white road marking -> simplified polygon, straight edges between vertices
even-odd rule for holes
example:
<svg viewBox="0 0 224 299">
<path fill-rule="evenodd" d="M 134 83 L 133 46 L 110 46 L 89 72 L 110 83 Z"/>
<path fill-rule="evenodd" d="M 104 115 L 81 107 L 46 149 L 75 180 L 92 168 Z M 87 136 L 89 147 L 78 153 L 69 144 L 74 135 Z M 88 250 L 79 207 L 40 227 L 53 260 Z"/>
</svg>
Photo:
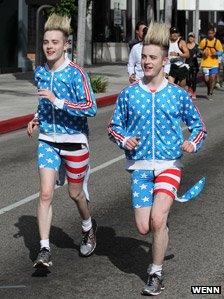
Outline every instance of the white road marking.
<svg viewBox="0 0 224 299">
<path fill-rule="evenodd" d="M 34 194 L 23 199 L 10 205 L 0 209 L 0 215 L 10 211 L 11 210 L 16 208 L 33 200 L 39 197 L 39 192 L 35 194 Z M 124 159 L 125 155 L 120 155 L 122 156 L 118 156 L 118 157 L 108 161 L 100 165 L 93 168 L 90 173 L 94 173 L 107 167 L 123 159 Z M 57 186 L 56 188 L 61 188 Z"/>
<path fill-rule="evenodd" d="M 4 286 L 0 286 L 0 289 L 6 289 L 21 288 L 26 288 L 26 286 L 24 285 L 14 285 L 16 286 L 10 285 L 12 286 L 8 285 L 9 286 L 5 285 L 2 285 Z"/>
</svg>

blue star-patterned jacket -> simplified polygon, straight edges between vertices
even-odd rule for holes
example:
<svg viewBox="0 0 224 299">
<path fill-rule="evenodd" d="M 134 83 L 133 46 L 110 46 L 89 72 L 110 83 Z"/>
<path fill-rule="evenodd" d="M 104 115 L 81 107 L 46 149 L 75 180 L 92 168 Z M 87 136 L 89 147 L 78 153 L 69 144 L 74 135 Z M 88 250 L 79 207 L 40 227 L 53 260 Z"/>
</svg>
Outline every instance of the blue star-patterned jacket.
<svg viewBox="0 0 224 299">
<path fill-rule="evenodd" d="M 83 69 L 68 59 L 66 59 L 63 65 L 55 71 L 50 71 L 47 65 L 38 67 L 35 71 L 35 79 L 38 89 L 48 89 L 52 91 L 56 97 L 54 104 L 52 104 L 49 100 L 42 98 L 39 99 L 38 112 L 39 128 L 41 136 L 51 136 L 51 141 L 57 142 L 62 141 L 62 142 L 67 141 L 71 142 L 75 138 L 62 138 L 58 141 L 57 136 L 66 135 L 70 137 L 76 135 L 76 134 L 88 136 L 88 130 L 87 117 L 95 116 L 97 108 L 95 97 L 88 79 Z M 43 139 L 48 139 L 44 137 Z"/>
<path fill-rule="evenodd" d="M 122 90 L 118 97 L 115 110 L 108 127 L 108 131 L 110 138 L 123 148 L 125 143 L 128 138 L 136 136 L 140 138 L 139 144 L 133 151 L 125 150 L 127 160 L 176 160 L 182 156 L 181 146 L 184 140 L 181 125 L 182 121 L 186 124 L 190 132 L 188 140 L 192 142 L 196 151 L 201 147 L 206 135 L 206 129 L 199 112 L 189 97 L 188 93 L 183 89 L 173 84 L 168 83 L 167 79 L 164 79 L 159 89 L 155 92 L 150 92 L 144 84 L 140 81 Z"/>
</svg>

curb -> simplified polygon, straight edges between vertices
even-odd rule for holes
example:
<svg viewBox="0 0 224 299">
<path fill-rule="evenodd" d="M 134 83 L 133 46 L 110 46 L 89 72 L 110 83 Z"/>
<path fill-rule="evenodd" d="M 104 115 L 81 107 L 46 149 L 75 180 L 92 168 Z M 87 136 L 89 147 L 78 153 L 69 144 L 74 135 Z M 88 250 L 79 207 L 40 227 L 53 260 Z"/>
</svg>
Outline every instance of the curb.
<svg viewBox="0 0 224 299">
<path fill-rule="evenodd" d="M 24 128 L 26 127 L 29 121 L 31 121 L 34 115 L 35 114 L 29 114 L 27 115 L 26 115 L 1 121 L 0 122 L 0 134 L 3 134 L 7 133 Z M 97 107 L 99 108 L 110 105 L 114 104 L 116 101 L 118 94 L 114 94 L 109 96 L 101 97 L 96 99 Z"/>
</svg>

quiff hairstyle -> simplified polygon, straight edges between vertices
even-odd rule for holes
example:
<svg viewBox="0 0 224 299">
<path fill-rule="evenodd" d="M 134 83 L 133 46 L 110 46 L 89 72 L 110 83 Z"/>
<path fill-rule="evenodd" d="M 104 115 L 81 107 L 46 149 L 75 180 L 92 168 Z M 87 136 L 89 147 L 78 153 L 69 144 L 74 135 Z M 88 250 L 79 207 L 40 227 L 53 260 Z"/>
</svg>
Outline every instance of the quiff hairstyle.
<svg viewBox="0 0 224 299">
<path fill-rule="evenodd" d="M 164 52 L 165 56 L 167 56 L 169 47 L 169 40 L 170 34 L 169 29 L 166 24 L 163 23 L 151 22 L 149 26 L 146 34 L 143 41 L 143 45 L 156 45 L 160 47 Z"/>
<path fill-rule="evenodd" d="M 61 31 L 64 35 L 66 39 L 68 39 L 70 32 L 71 34 L 71 29 L 70 25 L 71 19 L 67 16 L 61 16 L 56 14 L 52 14 L 48 19 L 45 24 L 44 31 L 44 32 L 48 31 L 57 30 Z"/>
</svg>

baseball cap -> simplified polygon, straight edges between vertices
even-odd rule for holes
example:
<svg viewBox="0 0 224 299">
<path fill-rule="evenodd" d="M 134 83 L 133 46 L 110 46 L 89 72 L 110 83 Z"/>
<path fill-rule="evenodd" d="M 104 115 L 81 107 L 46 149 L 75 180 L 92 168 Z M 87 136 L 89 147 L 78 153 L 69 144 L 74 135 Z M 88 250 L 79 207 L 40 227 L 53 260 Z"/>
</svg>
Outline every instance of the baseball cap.
<svg viewBox="0 0 224 299">
<path fill-rule="evenodd" d="M 195 36 L 194 32 L 190 32 L 189 34 L 188 32 L 188 37 L 193 36 L 191 37 L 195 37 Z"/>
<path fill-rule="evenodd" d="M 170 34 L 175 33 L 179 33 L 180 32 L 177 27 L 171 27 L 170 30 Z"/>
</svg>

